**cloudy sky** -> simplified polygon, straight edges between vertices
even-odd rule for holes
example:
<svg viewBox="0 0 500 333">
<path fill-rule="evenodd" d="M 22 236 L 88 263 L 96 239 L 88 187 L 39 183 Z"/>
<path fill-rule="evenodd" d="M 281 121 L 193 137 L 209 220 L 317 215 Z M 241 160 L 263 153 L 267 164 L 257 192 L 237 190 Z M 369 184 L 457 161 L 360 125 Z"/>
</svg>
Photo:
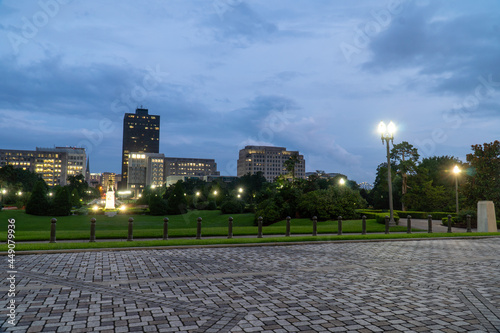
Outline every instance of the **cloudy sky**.
<svg viewBox="0 0 500 333">
<path fill-rule="evenodd" d="M 398 129 L 394 142 L 407 141 L 416 146 L 422 156 L 451 155 L 464 160 L 471 146 L 500 139 L 500 0 L 464 1 L 238 0 L 154 0 L 148 1 L 46 0 L 34 1 L 0 0 L 0 149 L 29 149 L 58 146 L 85 146 L 90 156 L 92 172 L 120 172 L 123 115 L 141 105 L 161 117 L 160 152 L 172 157 L 215 158 L 222 175 L 235 175 L 239 148 L 252 144 L 283 146 L 305 155 L 307 171 L 340 172 L 357 181 L 373 182 L 377 165 L 385 161 L 385 149 L 376 130 L 379 121 L 394 121 Z"/>
</svg>

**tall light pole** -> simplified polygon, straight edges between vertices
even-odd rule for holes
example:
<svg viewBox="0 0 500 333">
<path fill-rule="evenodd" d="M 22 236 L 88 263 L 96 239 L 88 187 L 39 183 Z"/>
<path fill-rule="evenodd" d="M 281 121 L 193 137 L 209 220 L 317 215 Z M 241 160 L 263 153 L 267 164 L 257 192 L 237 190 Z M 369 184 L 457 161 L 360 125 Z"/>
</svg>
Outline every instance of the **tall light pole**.
<svg viewBox="0 0 500 333">
<path fill-rule="evenodd" d="M 383 121 L 378 125 L 378 130 L 381 136 L 382 143 L 386 142 L 387 148 L 387 154 L 388 176 L 388 184 L 389 198 L 390 218 L 389 225 L 395 225 L 394 215 L 393 210 L 393 204 L 392 183 L 392 179 L 390 157 L 390 153 L 389 140 L 393 143 L 394 135 L 396 128 L 392 120 L 387 126 Z"/>
<path fill-rule="evenodd" d="M 457 217 L 459 212 L 458 194 L 458 176 L 461 171 L 459 167 L 456 164 L 453 169 L 453 173 L 455 174 L 456 186 L 456 211 Z"/>
</svg>

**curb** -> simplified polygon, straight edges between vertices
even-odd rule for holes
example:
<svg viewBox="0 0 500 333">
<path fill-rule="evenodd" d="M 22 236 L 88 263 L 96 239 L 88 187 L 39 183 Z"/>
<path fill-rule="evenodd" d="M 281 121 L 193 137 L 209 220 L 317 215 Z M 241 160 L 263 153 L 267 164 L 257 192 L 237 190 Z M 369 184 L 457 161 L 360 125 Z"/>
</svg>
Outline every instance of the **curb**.
<svg viewBox="0 0 500 333">
<path fill-rule="evenodd" d="M 273 242 L 233 244 L 218 244 L 200 245 L 162 246 L 140 247 L 105 248 L 81 249 L 38 250 L 22 251 L 16 251 L 16 255 L 35 255 L 50 254 L 73 253 L 88 252 L 111 251 L 135 251 L 158 250 L 190 249 L 209 248 L 222 248 L 245 247 L 283 246 L 305 245 L 322 244 L 330 244 L 334 243 L 338 244 L 353 243 L 393 242 L 408 241 L 420 241 L 429 240 L 436 241 L 445 239 L 446 240 L 460 240 L 500 238 L 500 236 L 496 235 L 494 236 L 469 236 L 447 237 L 421 238 L 404 238 L 382 239 L 350 240 L 309 241 L 293 242 Z M 6 251 L 1 253 L 0 256 L 4 256 L 8 253 Z"/>
</svg>

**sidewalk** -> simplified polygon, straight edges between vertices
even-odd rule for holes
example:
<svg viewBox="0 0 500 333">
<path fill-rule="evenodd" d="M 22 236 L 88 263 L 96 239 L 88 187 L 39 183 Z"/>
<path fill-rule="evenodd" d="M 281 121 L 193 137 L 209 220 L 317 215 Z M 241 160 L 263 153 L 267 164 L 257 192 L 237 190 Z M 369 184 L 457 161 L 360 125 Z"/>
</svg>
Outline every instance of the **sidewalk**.
<svg viewBox="0 0 500 333">
<path fill-rule="evenodd" d="M 411 219 L 411 224 L 412 228 L 422 229 L 426 231 L 428 230 L 428 220 L 424 219 Z M 435 232 L 446 232 L 448 231 L 448 227 L 442 225 L 442 221 L 440 220 L 432 220 L 432 231 Z M 452 227 L 452 233 L 463 233 L 467 231 L 466 228 L 460 228 Z M 405 218 L 400 218 L 399 223 L 400 226 L 407 226 L 407 219 Z M 477 229 L 472 229 L 472 232 L 477 232 Z"/>
</svg>

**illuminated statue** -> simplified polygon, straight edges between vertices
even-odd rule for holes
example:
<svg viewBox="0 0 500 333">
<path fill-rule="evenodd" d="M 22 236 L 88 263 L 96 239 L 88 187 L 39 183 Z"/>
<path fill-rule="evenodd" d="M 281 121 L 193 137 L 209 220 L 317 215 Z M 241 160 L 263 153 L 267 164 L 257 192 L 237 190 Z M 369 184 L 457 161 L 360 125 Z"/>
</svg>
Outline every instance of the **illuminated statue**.
<svg viewBox="0 0 500 333">
<path fill-rule="evenodd" d="M 114 185 L 111 179 L 108 182 L 107 188 L 106 197 L 105 209 L 115 209 L 115 198 Z"/>
</svg>

